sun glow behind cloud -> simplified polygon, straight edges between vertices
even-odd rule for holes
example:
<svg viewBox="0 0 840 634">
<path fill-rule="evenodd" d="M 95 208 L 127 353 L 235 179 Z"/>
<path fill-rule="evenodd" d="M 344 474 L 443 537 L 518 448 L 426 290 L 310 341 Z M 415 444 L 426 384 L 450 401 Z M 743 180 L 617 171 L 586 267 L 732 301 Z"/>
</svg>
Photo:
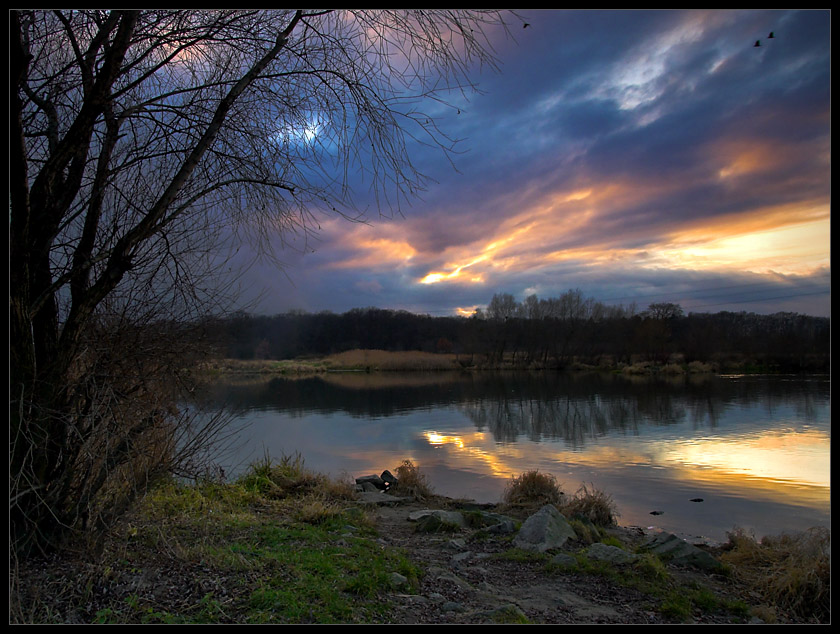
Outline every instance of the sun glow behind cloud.
<svg viewBox="0 0 840 634">
<path fill-rule="evenodd" d="M 327 281 L 305 288 L 337 309 L 376 304 L 437 313 L 467 314 L 498 292 L 546 296 L 577 287 L 598 300 L 615 295 L 619 282 L 643 302 L 646 285 L 634 281 L 658 279 L 661 292 L 688 293 L 687 287 L 746 275 L 794 293 L 804 289 L 778 276 L 806 277 L 830 269 L 830 110 L 826 19 L 815 12 L 583 12 L 546 12 L 526 31 L 520 60 L 517 48 L 506 49 L 506 73 L 481 78 L 488 94 L 448 121 L 471 150 L 458 157 L 458 175 L 430 173 L 437 181 L 405 217 L 375 218 L 371 208 L 361 206 L 371 225 L 324 222 L 317 253 L 309 255 L 307 278 L 328 270 Z M 829 312 L 827 285 L 819 299 L 785 301 L 778 309 Z M 585 58 L 570 54 L 569 42 L 554 42 L 553 31 L 574 24 L 573 50 L 589 51 Z M 324 132 L 303 121 L 295 131 L 302 141 L 319 142 Z M 781 36 L 759 49 L 751 47 L 757 36 L 743 37 L 754 28 Z M 553 60 L 550 74 L 533 64 L 534 55 Z M 615 29 L 608 41 L 590 34 Z M 775 306 L 746 304 L 763 312 Z M 424 156 L 419 167 L 435 165 Z"/>
<path fill-rule="evenodd" d="M 656 259 L 667 262 L 670 267 L 696 270 L 709 269 L 735 269 L 763 273 L 772 271 L 784 274 L 809 274 L 816 268 L 829 264 L 828 236 L 830 228 L 828 220 L 714 239 L 698 245 L 672 248 L 667 246 L 656 250 Z"/>
<path fill-rule="evenodd" d="M 598 229 L 607 222 L 617 200 L 634 195 L 627 186 L 613 185 L 596 195 L 590 190 L 555 195 L 553 199 L 511 216 L 476 252 L 471 245 L 451 250 L 443 267 L 429 271 L 418 279 L 420 284 L 462 283 L 483 283 L 504 272 L 538 270 L 572 260 L 586 266 L 614 265 L 706 271 L 749 271 L 758 273 L 807 274 L 830 264 L 830 210 L 820 203 L 789 205 L 757 209 L 753 212 L 703 220 L 682 220 L 678 213 L 671 218 L 663 217 L 660 224 L 618 234 Z M 640 191 L 635 197 L 655 196 L 655 192 Z"/>
</svg>

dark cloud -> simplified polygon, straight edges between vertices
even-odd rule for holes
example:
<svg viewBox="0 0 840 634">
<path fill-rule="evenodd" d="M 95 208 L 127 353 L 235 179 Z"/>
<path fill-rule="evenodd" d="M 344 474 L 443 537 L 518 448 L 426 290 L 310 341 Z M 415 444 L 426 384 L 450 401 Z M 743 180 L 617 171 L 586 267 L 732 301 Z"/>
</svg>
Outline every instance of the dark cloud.
<svg viewBox="0 0 840 634">
<path fill-rule="evenodd" d="M 272 290 L 264 309 L 269 312 L 292 308 L 345 310 L 367 304 L 437 313 L 472 304 L 486 304 L 494 292 L 510 292 L 521 299 L 529 289 L 547 297 L 578 287 L 597 299 L 632 295 L 645 302 L 656 288 L 699 307 L 735 309 L 740 298 L 744 310 L 802 307 L 800 311 L 828 315 L 830 298 L 827 267 L 828 243 L 779 245 L 778 271 L 763 261 L 714 264 L 673 254 L 736 233 L 740 236 L 827 219 L 830 202 L 830 13 L 826 11 L 525 11 L 528 30 L 511 26 L 517 41 L 501 38 L 496 42 L 502 72 L 476 75 L 481 94 L 453 98 L 453 108 L 438 108 L 440 124 L 452 138 L 464 139 L 450 163 L 438 150 L 416 147 L 416 166 L 434 179 L 423 196 L 391 221 L 372 216 L 372 226 L 362 234 L 355 226 L 325 229 L 315 253 L 295 261 L 287 273 L 294 283 L 264 270 Z M 451 273 L 463 265 L 470 273 L 439 284 L 417 284 L 429 272 Z M 751 292 L 724 296 L 722 289 L 743 283 Z M 757 49 L 751 45 L 772 30 L 777 36 Z M 707 304 L 692 292 L 711 289 Z M 813 263 L 797 252 L 814 247 Z"/>
</svg>

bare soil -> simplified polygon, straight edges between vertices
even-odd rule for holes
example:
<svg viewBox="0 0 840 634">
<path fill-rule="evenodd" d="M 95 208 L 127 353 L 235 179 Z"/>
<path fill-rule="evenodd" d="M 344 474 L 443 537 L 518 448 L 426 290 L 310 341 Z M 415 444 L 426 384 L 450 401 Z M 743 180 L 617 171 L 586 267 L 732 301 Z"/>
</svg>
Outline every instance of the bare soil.
<svg viewBox="0 0 840 634">
<path fill-rule="evenodd" d="M 545 565 L 545 560 L 521 561 L 498 556 L 512 547 L 509 541 L 497 539 L 470 539 L 467 533 L 432 534 L 417 532 L 415 523 L 408 520 L 409 513 L 428 507 L 415 502 L 404 505 L 379 508 L 377 512 L 378 531 L 386 547 L 401 548 L 428 572 L 422 580 L 419 594 L 397 594 L 397 623 L 480 623 L 509 622 L 522 617 L 532 623 L 612 623 L 616 624 L 686 622 L 663 614 L 660 608 L 662 599 L 610 580 L 602 576 L 577 572 L 563 572 Z M 668 568 L 674 583 L 701 585 L 711 590 L 720 597 L 750 603 L 752 597 L 729 578 L 692 569 Z M 743 623 L 744 619 L 725 614 L 695 612 L 688 620 L 695 623 Z M 646 538 L 641 528 L 616 527 L 608 531 L 629 546 L 640 543 Z"/>
<path fill-rule="evenodd" d="M 601 575 L 547 567 L 545 559 L 500 557 L 511 549 L 510 539 L 498 536 L 475 538 L 475 531 L 422 534 L 408 518 L 410 512 L 430 507 L 457 507 L 459 503 L 442 499 L 430 504 L 414 502 L 374 509 L 379 544 L 384 548 L 402 549 L 422 572 L 419 589 L 382 588 L 384 622 L 407 624 L 464 623 L 576 623 L 653 624 L 675 622 L 712 623 L 743 623 L 749 616 L 697 611 L 689 616 L 674 617 L 661 608 L 663 599 Z M 149 552 L 141 566 L 120 560 L 119 549 L 110 549 L 93 559 L 83 548 L 12 566 L 10 621 L 18 623 L 90 623 L 109 619 L 109 608 L 118 596 L 121 605 L 131 600 L 143 605 L 153 605 L 161 613 L 193 613 L 210 594 L 215 598 L 209 618 L 218 623 L 241 623 L 245 617 L 236 607 L 247 603 L 249 570 L 222 570 L 166 552 Z M 672 584 L 704 586 L 720 597 L 755 605 L 758 598 L 731 578 L 690 569 L 668 568 Z M 616 527 L 609 532 L 630 547 L 644 539 L 641 529 Z"/>
</svg>

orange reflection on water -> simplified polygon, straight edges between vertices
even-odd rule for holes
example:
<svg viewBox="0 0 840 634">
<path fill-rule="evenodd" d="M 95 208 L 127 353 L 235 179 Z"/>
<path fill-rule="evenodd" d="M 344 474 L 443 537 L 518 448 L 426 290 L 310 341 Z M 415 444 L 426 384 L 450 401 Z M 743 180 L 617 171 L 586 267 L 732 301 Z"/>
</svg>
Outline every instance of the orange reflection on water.
<svg viewBox="0 0 840 634">
<path fill-rule="evenodd" d="M 818 431 L 788 432 L 771 432 L 731 438 L 710 438 L 672 444 L 663 451 L 663 460 L 673 467 L 679 478 L 711 483 L 724 488 L 750 489 L 771 498 L 790 501 L 791 489 L 796 489 L 796 498 L 828 502 L 830 498 L 830 436 Z"/>
<path fill-rule="evenodd" d="M 703 437 L 686 440 L 639 438 L 616 438 L 582 451 L 570 451 L 553 442 L 509 444 L 502 451 L 486 434 L 448 435 L 429 430 L 423 434 L 430 445 L 449 448 L 456 454 L 458 469 L 497 478 L 508 478 L 533 469 L 555 473 L 559 480 L 580 471 L 620 474 L 622 470 L 637 467 L 656 469 L 659 479 L 713 488 L 723 494 L 754 497 L 785 503 L 806 502 L 820 506 L 830 503 L 830 436 L 820 431 L 791 431 L 725 437 Z M 573 486 L 577 482 L 564 482 Z"/>
<path fill-rule="evenodd" d="M 431 446 L 438 447 L 444 447 L 456 450 L 459 468 L 471 472 L 494 477 L 508 477 L 512 473 L 503 460 L 504 456 L 483 447 L 488 441 L 487 435 L 481 431 L 465 436 L 454 436 L 443 434 L 433 431 L 427 431 L 423 434 Z"/>
</svg>

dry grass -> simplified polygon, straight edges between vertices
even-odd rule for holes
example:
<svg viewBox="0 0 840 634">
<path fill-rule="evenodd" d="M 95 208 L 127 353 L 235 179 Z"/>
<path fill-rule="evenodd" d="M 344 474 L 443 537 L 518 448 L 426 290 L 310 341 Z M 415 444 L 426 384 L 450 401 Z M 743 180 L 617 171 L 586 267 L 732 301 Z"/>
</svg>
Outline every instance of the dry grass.
<svg viewBox="0 0 840 634">
<path fill-rule="evenodd" d="M 200 369 L 209 374 L 280 374 L 291 377 L 336 371 L 432 371 L 461 369 L 457 355 L 445 353 L 430 353 L 419 351 L 408 351 L 394 352 L 388 351 L 355 349 L 319 359 L 291 360 L 257 360 L 219 359 L 208 361 L 201 365 Z"/>
<path fill-rule="evenodd" d="M 583 516 L 597 526 L 614 526 L 617 522 L 616 506 L 611 496 L 593 486 L 588 487 L 584 484 L 571 498 L 563 503 L 559 509 L 566 517 Z"/>
<path fill-rule="evenodd" d="M 433 492 L 425 475 L 409 460 L 404 460 L 402 464 L 396 468 L 394 474 L 398 480 L 397 486 L 393 490 L 399 495 L 407 495 L 419 500 L 422 500 L 433 496 Z"/>
<path fill-rule="evenodd" d="M 290 455 L 283 455 L 275 462 L 267 457 L 258 463 L 253 464 L 249 472 L 243 476 L 240 482 L 244 489 L 253 491 L 270 499 L 278 500 L 288 498 L 298 499 L 305 494 L 323 500 L 349 500 L 355 497 L 352 483 L 330 478 L 322 474 L 313 472 L 306 468 L 302 457 L 298 453 Z"/>
<path fill-rule="evenodd" d="M 552 474 L 542 473 L 537 470 L 530 470 L 510 479 L 503 496 L 502 505 L 511 511 L 519 511 L 527 513 L 546 504 L 554 504 L 565 517 L 570 518 L 576 516 L 585 518 L 597 526 L 614 526 L 617 522 L 616 506 L 611 496 L 593 486 L 582 485 L 573 496 L 566 496 L 562 491 L 556 479 Z"/>
<path fill-rule="evenodd" d="M 548 504 L 554 504 L 560 507 L 564 500 L 564 495 L 556 479 L 552 474 L 542 473 L 537 470 L 531 470 L 511 478 L 503 495 L 503 504 L 510 508 L 530 509 Z"/>
<path fill-rule="evenodd" d="M 429 353 L 418 351 L 393 352 L 380 350 L 361 350 L 357 349 L 330 356 L 324 360 L 333 368 L 338 369 L 376 370 L 390 371 L 417 370 L 451 370 L 456 368 L 456 354 L 447 354 Z"/>
<path fill-rule="evenodd" d="M 823 528 L 813 528 L 803 534 L 766 537 L 758 541 L 741 530 L 730 533 L 726 551 L 720 559 L 731 567 L 735 576 L 749 586 L 759 589 L 767 603 L 798 618 L 813 622 L 826 623 L 830 621 L 830 530 Z"/>
</svg>

